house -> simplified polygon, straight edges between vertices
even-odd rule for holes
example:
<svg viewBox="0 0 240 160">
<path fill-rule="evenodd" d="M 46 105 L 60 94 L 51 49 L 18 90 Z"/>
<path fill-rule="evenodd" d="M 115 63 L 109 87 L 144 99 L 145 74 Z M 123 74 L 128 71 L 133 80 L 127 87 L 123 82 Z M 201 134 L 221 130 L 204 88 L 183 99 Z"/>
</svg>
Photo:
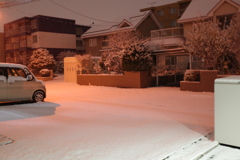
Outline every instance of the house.
<svg viewBox="0 0 240 160">
<path fill-rule="evenodd" d="M 90 53 L 93 57 L 99 58 L 102 54 L 104 52 L 110 49 L 108 45 L 105 40 L 106 40 L 107 36 L 111 34 L 123 31 L 139 31 L 143 36 L 150 37 L 151 33 L 151 30 L 161 29 L 161 27 L 157 20 L 151 11 L 147 11 L 145 12 L 141 12 L 121 17 L 117 18 L 117 19 L 112 21 L 112 22 L 100 24 L 95 24 L 86 32 L 81 36 L 84 40 L 85 45 L 86 53 Z"/>
<path fill-rule="evenodd" d="M 193 22 L 197 21 L 200 18 L 213 20 L 213 22 L 221 22 L 225 21 L 229 24 L 232 17 L 235 14 L 239 16 L 240 10 L 240 0 L 216 0 L 206 1 L 192 0 L 192 1 L 188 8 L 187 9 L 178 21 L 178 23 L 182 23 L 183 24 L 184 36 L 186 38 L 188 38 L 188 34 L 191 30 L 192 28 Z"/>
<path fill-rule="evenodd" d="M 181 47 L 181 44 L 185 42 L 186 39 L 188 39 L 188 33 L 191 31 L 193 22 L 195 22 L 200 18 L 211 19 L 215 22 L 219 22 L 227 21 L 227 23 L 230 23 L 231 17 L 235 14 L 239 15 L 240 0 L 216 0 L 206 1 L 192 0 L 183 11 L 180 15 L 181 15 L 177 21 L 178 25 L 175 27 L 169 28 L 165 26 L 165 29 L 155 30 L 151 31 L 151 42 L 155 48 L 152 54 L 155 56 L 156 64 L 156 69 L 157 75 L 170 75 L 175 74 L 175 81 L 177 81 L 177 76 L 184 73 L 186 69 L 197 67 L 197 62 L 194 61 L 194 57 L 191 57 L 189 53 Z M 152 12 L 158 12 L 157 7 L 152 7 Z M 165 15 L 167 20 L 169 19 L 168 14 L 165 14 L 167 12 L 164 12 L 163 18 Z M 173 4 L 168 4 L 171 9 L 171 5 L 175 4 L 175 1 Z M 176 3 L 183 2 L 185 1 L 177 1 Z M 171 12 L 169 9 L 169 14 Z M 158 7 L 161 8 L 161 6 Z"/>
<path fill-rule="evenodd" d="M 5 56 L 4 43 L 4 33 L 0 33 L 0 62 L 5 62 L 6 61 Z"/>
<path fill-rule="evenodd" d="M 154 6 L 146 8 L 140 9 L 141 12 L 150 10 L 155 16 L 163 28 L 170 28 L 177 27 L 181 27 L 181 24 L 177 23 L 177 21 L 182 15 L 188 6 L 190 4 L 191 0 L 173 0 L 171 1 L 167 0 L 163 0 L 159 2 L 158 3 L 156 7 Z"/>
<path fill-rule="evenodd" d="M 40 48 L 45 48 L 50 51 L 50 52 L 55 58 L 61 51 L 67 51 L 82 52 L 84 51 L 83 44 L 82 40 L 80 36 L 91 27 L 88 26 L 78 25 L 75 24 L 75 20 L 65 19 L 46 16 L 40 15 L 32 17 L 24 17 L 8 23 L 4 24 L 5 42 L 5 46 L 6 62 L 19 63 L 26 64 L 29 57 L 35 49 Z"/>
<path fill-rule="evenodd" d="M 183 79 L 183 75 L 185 71 L 189 65 L 189 53 L 180 46 L 185 40 L 182 24 L 176 22 L 183 14 L 191 2 L 191 0 L 164 0 L 156 4 L 159 6 L 154 6 L 147 8 L 140 9 L 140 11 L 144 11 L 149 10 L 152 12 L 163 27 L 163 29 L 153 30 L 151 32 L 151 40 L 150 42 L 153 48 L 152 54 L 154 58 L 155 69 L 154 74 L 158 77 L 166 79 L 172 79 L 169 81 L 165 81 L 159 80 L 160 82 L 156 84 L 165 85 L 169 82 L 172 83 L 173 82 L 179 81 Z M 166 76 L 170 77 L 172 78 L 166 78 Z"/>
</svg>

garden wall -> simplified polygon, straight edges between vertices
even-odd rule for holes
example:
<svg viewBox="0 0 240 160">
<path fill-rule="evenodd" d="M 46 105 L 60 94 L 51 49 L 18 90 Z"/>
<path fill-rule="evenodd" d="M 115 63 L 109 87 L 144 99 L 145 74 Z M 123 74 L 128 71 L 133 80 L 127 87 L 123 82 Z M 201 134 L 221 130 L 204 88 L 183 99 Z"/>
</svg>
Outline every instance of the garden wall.
<svg viewBox="0 0 240 160">
<path fill-rule="evenodd" d="M 150 87 L 151 85 L 152 78 L 149 73 L 148 71 L 137 71 L 129 72 L 125 71 L 124 74 L 125 75 L 111 75 L 95 74 L 97 75 L 91 74 L 78 74 L 77 77 L 77 83 L 80 85 L 87 85 L 106 86 L 114 87 L 131 88 L 143 88 Z"/>
<path fill-rule="evenodd" d="M 217 76 L 218 72 L 217 70 L 199 70 L 201 71 L 196 71 L 196 73 L 200 73 L 200 77 L 199 81 L 181 81 L 180 84 L 180 90 L 184 91 L 188 91 L 203 92 L 203 91 L 208 92 L 214 92 L 214 82 L 216 78 L 219 78 L 226 77 L 226 75 L 218 75 Z"/>
</svg>

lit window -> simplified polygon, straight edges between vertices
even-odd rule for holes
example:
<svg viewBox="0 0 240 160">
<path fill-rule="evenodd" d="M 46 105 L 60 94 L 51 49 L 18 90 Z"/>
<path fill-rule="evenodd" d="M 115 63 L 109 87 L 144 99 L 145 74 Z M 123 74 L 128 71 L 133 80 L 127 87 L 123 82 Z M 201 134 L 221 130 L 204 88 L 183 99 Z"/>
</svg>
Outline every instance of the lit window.
<svg viewBox="0 0 240 160">
<path fill-rule="evenodd" d="M 97 39 L 95 38 L 93 39 L 89 39 L 89 47 L 93 47 L 97 46 Z"/>
</svg>

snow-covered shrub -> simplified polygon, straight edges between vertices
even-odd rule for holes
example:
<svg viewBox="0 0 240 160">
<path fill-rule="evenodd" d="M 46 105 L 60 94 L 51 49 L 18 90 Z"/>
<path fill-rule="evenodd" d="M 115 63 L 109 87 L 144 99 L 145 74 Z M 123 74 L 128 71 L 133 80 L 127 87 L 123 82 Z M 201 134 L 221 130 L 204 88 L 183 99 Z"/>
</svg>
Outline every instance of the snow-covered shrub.
<svg viewBox="0 0 240 160">
<path fill-rule="evenodd" d="M 76 53 L 77 52 L 67 51 L 63 51 L 59 53 L 56 57 L 57 60 L 56 65 L 56 69 L 55 69 L 57 73 L 63 74 L 64 72 L 64 62 L 63 62 L 65 57 L 75 57 Z"/>
<path fill-rule="evenodd" d="M 59 53 L 56 57 L 57 61 L 63 61 L 65 57 L 75 57 L 76 56 L 76 52 L 68 51 L 63 51 Z"/>
<path fill-rule="evenodd" d="M 122 58 L 122 70 L 125 71 L 139 71 L 148 70 L 151 68 L 152 64 L 152 59 L 151 55 L 149 51 L 149 48 L 147 44 L 149 40 L 149 38 L 145 37 L 142 36 L 140 32 L 129 31 L 127 32 L 119 32 L 115 34 L 109 35 L 107 38 L 109 45 L 116 54 L 121 60 Z"/>
<path fill-rule="evenodd" d="M 106 61 L 104 63 L 106 69 L 107 67 L 108 73 L 112 72 L 116 72 L 118 75 L 118 73 L 122 73 L 120 58 L 121 57 L 117 54 L 112 52 L 106 57 Z"/>
<path fill-rule="evenodd" d="M 33 70 L 37 71 L 38 72 L 42 69 L 47 69 L 45 68 L 52 70 L 53 70 L 53 69 L 56 64 L 56 62 L 53 56 L 54 55 L 51 55 L 47 49 L 40 48 L 35 50 L 34 49 L 32 56 L 30 58 L 30 63 L 28 67 Z"/>
<path fill-rule="evenodd" d="M 50 71 L 47 69 L 41 69 L 40 72 L 39 72 L 42 77 L 49 77 L 50 75 Z"/>
<path fill-rule="evenodd" d="M 145 45 L 141 44 L 133 44 L 133 45 L 127 48 L 123 51 L 122 56 L 122 67 L 123 71 L 145 71 L 151 69 L 153 62 L 152 64 L 152 59 L 151 54 L 148 50 L 148 49 Z"/>
<path fill-rule="evenodd" d="M 200 71 L 198 70 L 186 70 L 186 71 L 184 75 L 184 81 L 200 81 Z"/>
<path fill-rule="evenodd" d="M 82 71 L 83 74 L 95 73 L 97 71 L 94 71 L 94 64 L 92 58 L 93 57 L 89 54 L 85 54 L 83 55 L 77 55 L 75 56 L 76 58 L 79 63 L 79 67 Z"/>
</svg>

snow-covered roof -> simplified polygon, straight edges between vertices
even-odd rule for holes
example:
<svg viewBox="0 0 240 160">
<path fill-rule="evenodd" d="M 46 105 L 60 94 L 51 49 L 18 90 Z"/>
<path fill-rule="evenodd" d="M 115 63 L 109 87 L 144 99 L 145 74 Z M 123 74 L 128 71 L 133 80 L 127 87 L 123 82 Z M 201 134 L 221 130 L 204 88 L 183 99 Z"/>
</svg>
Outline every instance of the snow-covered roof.
<svg viewBox="0 0 240 160">
<path fill-rule="evenodd" d="M 187 8 L 184 13 L 178 21 L 180 23 L 186 21 L 190 21 L 197 18 L 202 17 L 207 17 L 210 12 L 220 3 L 225 1 L 233 3 L 237 5 L 240 5 L 240 0 L 192 0 L 188 7 Z"/>
<path fill-rule="evenodd" d="M 145 19 L 149 16 L 151 16 L 154 21 L 159 28 L 159 29 L 162 28 L 161 26 L 151 11 L 148 11 L 144 12 L 140 12 L 132 14 L 119 17 L 112 21 L 112 23 L 108 23 L 96 24 L 92 25 L 92 27 L 86 32 L 82 35 L 82 38 L 86 38 L 95 36 L 104 35 L 115 32 L 123 30 L 133 30 L 137 28 L 142 22 Z"/>
</svg>

